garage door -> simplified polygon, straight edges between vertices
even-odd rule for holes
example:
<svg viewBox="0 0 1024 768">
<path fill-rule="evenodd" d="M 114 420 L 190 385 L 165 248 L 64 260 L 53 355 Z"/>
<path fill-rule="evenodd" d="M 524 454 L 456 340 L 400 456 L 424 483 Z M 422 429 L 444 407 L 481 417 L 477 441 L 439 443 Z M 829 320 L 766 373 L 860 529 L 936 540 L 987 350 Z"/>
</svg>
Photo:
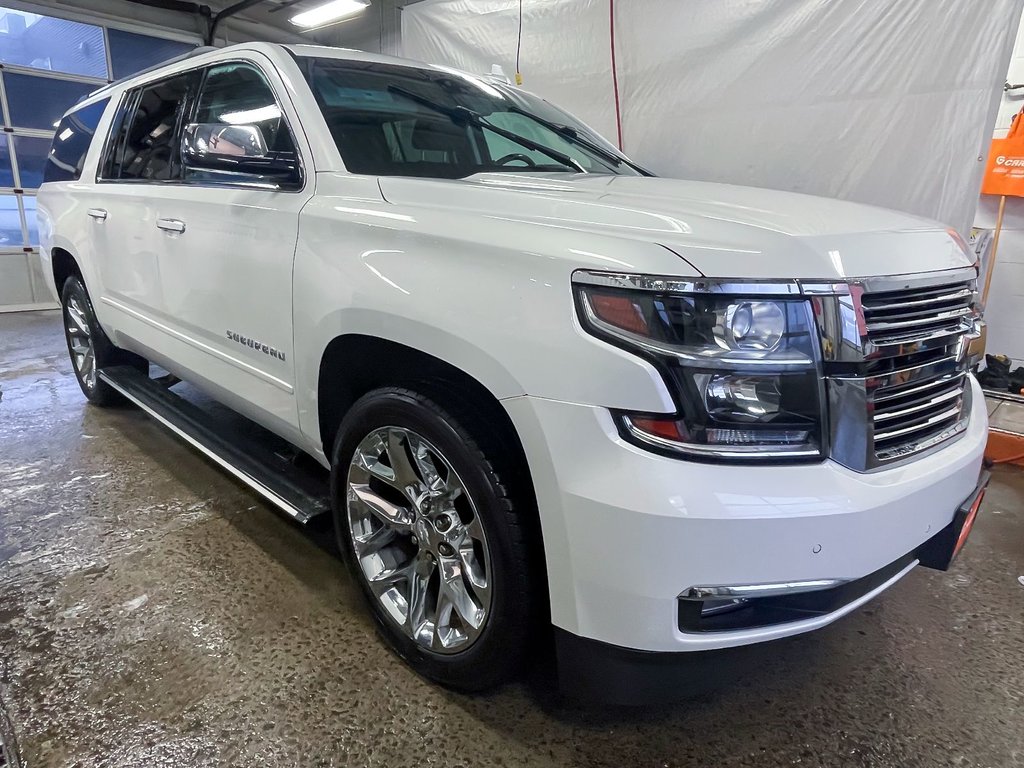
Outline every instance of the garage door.
<svg viewBox="0 0 1024 768">
<path fill-rule="evenodd" d="M 85 95 L 112 80 L 121 78 L 192 49 L 197 43 L 145 34 L 140 32 L 0 7 L 0 101 L 4 132 L 0 139 L 0 312 L 57 305 L 40 266 L 36 220 L 36 194 L 54 130 L 63 112 Z"/>
</svg>

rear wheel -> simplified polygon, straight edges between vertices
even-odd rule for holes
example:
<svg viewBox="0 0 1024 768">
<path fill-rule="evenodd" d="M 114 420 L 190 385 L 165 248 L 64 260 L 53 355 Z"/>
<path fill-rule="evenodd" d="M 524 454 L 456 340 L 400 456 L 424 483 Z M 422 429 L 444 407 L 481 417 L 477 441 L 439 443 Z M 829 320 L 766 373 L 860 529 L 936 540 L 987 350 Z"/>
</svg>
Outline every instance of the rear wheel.
<svg viewBox="0 0 1024 768">
<path fill-rule="evenodd" d="M 394 650 L 423 675 L 460 691 L 480 691 L 506 680 L 518 670 L 535 629 L 537 590 L 533 589 L 529 554 L 519 515 L 494 468 L 494 458 L 484 453 L 467 427 L 422 393 L 387 387 L 367 394 L 353 406 L 340 428 L 333 455 L 332 486 L 338 544 L 369 603 L 382 634 Z"/>
<path fill-rule="evenodd" d="M 143 358 L 113 346 L 96 319 L 92 304 L 84 285 L 78 276 L 72 275 L 65 281 L 61 295 L 62 310 L 66 340 L 76 378 L 83 392 L 91 404 L 105 406 L 123 402 L 122 396 L 99 377 L 100 368 L 112 365 L 125 364 L 132 365 L 142 370 L 148 370 L 148 364 Z"/>
</svg>

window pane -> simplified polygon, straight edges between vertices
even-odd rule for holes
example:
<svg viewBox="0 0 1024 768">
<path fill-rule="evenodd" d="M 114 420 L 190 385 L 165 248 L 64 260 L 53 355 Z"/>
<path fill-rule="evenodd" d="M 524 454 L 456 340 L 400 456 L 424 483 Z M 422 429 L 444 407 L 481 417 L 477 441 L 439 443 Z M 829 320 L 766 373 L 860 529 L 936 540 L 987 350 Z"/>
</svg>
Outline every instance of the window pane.
<svg viewBox="0 0 1024 768">
<path fill-rule="evenodd" d="M 268 152 L 281 159 L 293 160 L 297 157 L 294 143 L 272 89 L 257 69 L 247 64 L 232 63 L 210 67 L 199 97 L 195 120 L 198 124 L 224 127 L 214 129 L 217 144 L 210 147 L 218 154 L 245 154 L 246 134 L 238 126 L 255 126 L 261 133 Z M 186 168 L 186 178 L 192 180 L 237 182 L 239 174 L 232 172 Z M 271 180 L 252 173 L 249 179 Z"/>
<path fill-rule="evenodd" d="M 59 72 L 63 72 L 107 79 L 106 58 L 102 30 L 97 26 L 8 9 L 0 8 L 0 62 Z"/>
<path fill-rule="evenodd" d="M 272 90 L 259 71 L 249 65 L 233 63 L 211 68 L 204 83 L 196 115 L 196 123 L 231 125 L 256 125 L 261 131 L 267 147 L 272 151 L 283 152 L 294 152 L 295 148 L 283 119 L 282 114 Z"/>
<path fill-rule="evenodd" d="M 22 188 L 34 189 L 39 187 L 42 183 L 44 170 L 51 143 L 49 139 L 31 137 L 15 136 L 13 140 Z"/>
<path fill-rule="evenodd" d="M 187 52 L 196 47 L 192 44 L 133 33 L 109 28 L 108 33 L 110 43 L 113 78 L 117 79 L 129 76 L 141 70 Z"/>
<path fill-rule="evenodd" d="M 38 228 L 36 212 L 36 196 L 22 195 L 22 201 L 24 208 L 28 231 L 29 239 L 28 244 L 33 245 L 38 245 L 39 241 Z"/>
<path fill-rule="evenodd" d="M 0 195 L 0 248 L 7 247 L 20 247 L 24 245 L 17 196 L 12 194 L 10 195 Z"/>
<path fill-rule="evenodd" d="M 104 111 L 109 102 L 109 98 L 86 106 L 67 115 L 61 122 L 57 129 L 52 142 L 52 153 L 49 141 L 34 139 L 24 141 L 43 142 L 44 146 L 41 150 L 39 177 L 34 177 L 34 183 L 30 183 L 26 178 L 20 146 L 16 143 L 17 158 L 23 186 L 27 188 L 38 187 L 45 168 L 45 181 L 57 181 L 76 180 L 81 177 L 85 157 Z"/>
<path fill-rule="evenodd" d="M 12 127 L 54 130 L 63 114 L 81 98 L 98 87 L 92 84 L 73 82 L 29 75 L 4 73 L 4 80 Z"/>
<path fill-rule="evenodd" d="M 13 173 L 11 165 L 8 143 L 6 136 L 0 136 L 0 187 L 14 187 Z"/>
<path fill-rule="evenodd" d="M 183 105 L 191 80 L 191 75 L 182 75 L 154 84 L 143 89 L 137 108 L 131 122 L 120 168 L 119 178 L 165 180 L 176 177 L 179 154 L 175 131 L 178 115 Z"/>
</svg>

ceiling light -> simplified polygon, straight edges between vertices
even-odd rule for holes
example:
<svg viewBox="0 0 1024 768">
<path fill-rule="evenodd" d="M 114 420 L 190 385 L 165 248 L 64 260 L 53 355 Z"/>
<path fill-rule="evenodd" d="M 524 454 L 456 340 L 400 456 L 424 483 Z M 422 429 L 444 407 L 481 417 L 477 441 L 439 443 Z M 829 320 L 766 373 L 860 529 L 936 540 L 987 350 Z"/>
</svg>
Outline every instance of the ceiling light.
<svg viewBox="0 0 1024 768">
<path fill-rule="evenodd" d="M 335 22 L 357 14 L 361 12 L 370 5 L 369 0 L 328 0 L 330 1 L 311 9 L 297 14 L 290 18 L 291 23 L 304 28 L 312 28 Z"/>
</svg>

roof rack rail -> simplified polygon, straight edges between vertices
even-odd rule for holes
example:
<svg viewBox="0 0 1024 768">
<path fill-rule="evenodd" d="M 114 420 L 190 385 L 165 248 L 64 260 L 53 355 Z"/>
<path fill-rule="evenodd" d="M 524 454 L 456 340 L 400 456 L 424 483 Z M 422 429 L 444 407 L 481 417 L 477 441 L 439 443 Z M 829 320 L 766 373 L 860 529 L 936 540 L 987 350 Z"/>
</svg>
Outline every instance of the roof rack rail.
<svg viewBox="0 0 1024 768">
<path fill-rule="evenodd" d="M 169 65 L 192 58 L 199 55 L 219 50 L 216 46 L 198 46 L 190 51 L 170 58 L 127 76 L 113 81 L 91 92 L 88 96 L 92 96 L 121 83 L 126 81 L 157 70 Z"/>
</svg>

